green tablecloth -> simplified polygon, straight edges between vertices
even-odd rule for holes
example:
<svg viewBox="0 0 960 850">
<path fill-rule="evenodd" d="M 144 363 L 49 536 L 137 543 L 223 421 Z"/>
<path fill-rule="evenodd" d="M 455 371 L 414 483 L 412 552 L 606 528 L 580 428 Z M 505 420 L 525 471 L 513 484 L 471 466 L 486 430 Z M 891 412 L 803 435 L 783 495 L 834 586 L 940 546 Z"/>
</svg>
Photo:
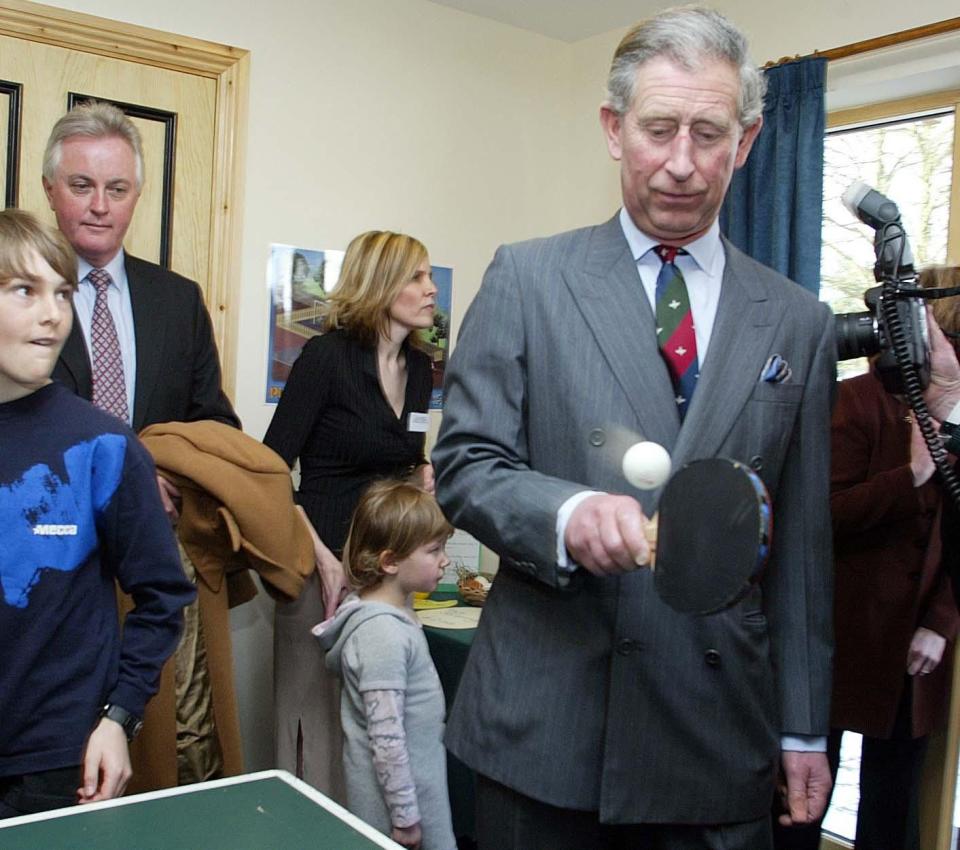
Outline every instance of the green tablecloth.
<svg viewBox="0 0 960 850">
<path fill-rule="evenodd" d="M 451 630 L 425 627 L 425 633 L 433 660 L 441 681 L 448 710 L 452 705 L 457 688 L 476 630 L 472 629 Z M 448 752 L 447 760 L 448 780 L 454 831 L 458 839 L 475 840 L 475 818 L 474 807 L 476 780 L 473 771 Z M 430 598 L 438 600 L 459 599 L 457 592 L 438 592 L 432 594 Z"/>
</svg>

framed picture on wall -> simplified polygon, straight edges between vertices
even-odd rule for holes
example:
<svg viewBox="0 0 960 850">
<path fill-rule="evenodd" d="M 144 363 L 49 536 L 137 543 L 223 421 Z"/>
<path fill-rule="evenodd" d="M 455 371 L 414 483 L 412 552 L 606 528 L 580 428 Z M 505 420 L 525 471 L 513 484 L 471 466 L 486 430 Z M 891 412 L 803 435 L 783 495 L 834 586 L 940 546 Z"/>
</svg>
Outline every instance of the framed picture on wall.
<svg viewBox="0 0 960 850">
<path fill-rule="evenodd" d="M 342 250 L 312 249 L 276 243 L 271 245 L 266 276 L 270 299 L 268 359 L 265 399 L 267 403 L 277 403 L 294 362 L 308 339 L 325 331 L 325 302 L 338 280 L 344 255 Z M 450 318 L 452 305 L 452 267 L 432 266 L 433 279 L 438 288 L 433 327 L 417 331 L 417 345 L 429 355 L 432 364 L 433 384 L 430 409 L 442 409 L 444 372 L 449 349 Z"/>
</svg>

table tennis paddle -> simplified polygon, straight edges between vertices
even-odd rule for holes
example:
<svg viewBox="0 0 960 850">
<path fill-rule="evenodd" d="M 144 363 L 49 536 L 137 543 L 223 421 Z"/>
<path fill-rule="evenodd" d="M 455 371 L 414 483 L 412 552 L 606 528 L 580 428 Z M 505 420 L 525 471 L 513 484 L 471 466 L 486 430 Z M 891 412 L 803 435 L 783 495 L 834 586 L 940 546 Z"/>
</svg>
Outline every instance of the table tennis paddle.
<svg viewBox="0 0 960 850">
<path fill-rule="evenodd" d="M 712 614 L 728 608 L 739 602 L 760 579 L 770 551 L 772 536 L 772 513 L 770 499 L 763 482 L 751 469 L 739 462 L 724 458 L 710 458 L 690 462 L 675 473 L 664 486 L 657 513 L 649 523 L 645 532 L 652 551 L 651 563 L 656 591 L 664 602 L 681 613 Z"/>
</svg>

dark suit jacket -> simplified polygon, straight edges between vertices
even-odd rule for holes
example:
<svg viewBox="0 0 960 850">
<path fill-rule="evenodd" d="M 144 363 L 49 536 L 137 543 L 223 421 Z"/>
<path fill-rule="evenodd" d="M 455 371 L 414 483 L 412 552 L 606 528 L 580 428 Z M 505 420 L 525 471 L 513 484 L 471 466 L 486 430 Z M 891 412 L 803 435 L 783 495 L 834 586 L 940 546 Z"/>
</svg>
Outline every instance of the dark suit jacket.
<svg viewBox="0 0 960 850">
<path fill-rule="evenodd" d="M 724 243 L 727 259 L 717 316 L 696 392 L 681 428 L 670 380 L 656 342 L 654 317 L 617 217 L 603 225 L 499 249 L 466 316 L 446 377 L 446 402 L 439 440 L 433 453 L 439 501 L 453 524 L 472 533 L 502 557 L 451 713 L 446 744 L 467 764 L 500 783 L 558 807 L 599 811 L 602 821 L 716 823 L 756 819 L 769 812 L 781 733 L 827 734 L 830 685 L 832 559 L 829 520 L 829 409 L 834 377 L 835 348 L 830 311 L 807 292 Z M 675 468 L 697 458 L 726 455 L 757 467 L 774 500 L 773 551 L 763 584 L 731 610 L 702 618 L 678 614 L 659 600 L 648 569 L 605 580 L 580 572 L 565 590 L 556 566 L 556 511 L 570 496 L 585 489 L 631 494 L 653 515 L 659 493 L 634 490 L 622 477 L 620 462 L 624 448 L 638 439 L 656 440 L 670 451 Z M 793 378 L 780 384 L 759 381 L 764 364 L 776 352 L 789 362 Z"/>
<path fill-rule="evenodd" d="M 137 432 L 149 425 L 162 422 L 212 419 L 240 428 L 240 422 L 221 387 L 221 370 L 210 319 L 197 284 L 177 274 L 127 254 L 125 260 L 135 327 L 137 364 L 132 429 Z M 82 397 L 90 400 L 92 393 L 90 359 L 79 323 L 74 316 L 73 327 L 52 376 Z"/>
<path fill-rule="evenodd" d="M 910 408 L 885 391 L 874 372 L 841 382 L 832 425 L 832 505 L 835 559 L 835 625 L 836 641 L 832 725 L 882 739 L 890 736 L 904 685 L 909 645 L 917 627 L 924 626 L 952 640 L 957 630 L 958 616 L 947 577 L 941 567 L 939 529 L 941 489 L 935 478 L 916 489 L 910 468 Z M 928 734 L 943 715 L 952 668 L 949 651 L 940 666 L 931 675 L 914 677 L 912 722 L 915 736 Z"/>
</svg>

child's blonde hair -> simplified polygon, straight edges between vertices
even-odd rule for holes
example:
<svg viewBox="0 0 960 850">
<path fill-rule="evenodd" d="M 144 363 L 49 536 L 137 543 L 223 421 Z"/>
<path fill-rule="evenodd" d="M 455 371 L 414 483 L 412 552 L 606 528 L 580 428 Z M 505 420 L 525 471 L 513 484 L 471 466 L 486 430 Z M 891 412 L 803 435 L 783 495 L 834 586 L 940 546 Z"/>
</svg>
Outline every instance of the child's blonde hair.
<svg viewBox="0 0 960 850">
<path fill-rule="evenodd" d="M 454 529 L 443 515 L 434 497 L 415 485 L 405 481 L 385 480 L 373 483 L 363 495 L 354 512 L 349 533 L 343 550 L 343 563 L 351 585 L 356 589 L 375 587 L 384 577 L 380 556 L 387 551 L 396 559 L 404 559 L 419 547 L 438 539 L 450 537 Z"/>
<path fill-rule="evenodd" d="M 11 208 L 0 212 L 0 282 L 4 283 L 15 279 L 26 280 L 32 278 L 28 268 L 29 254 L 34 251 L 40 257 L 75 290 L 77 286 L 77 263 L 74 251 L 59 231 L 41 222 L 29 212 Z"/>
</svg>

